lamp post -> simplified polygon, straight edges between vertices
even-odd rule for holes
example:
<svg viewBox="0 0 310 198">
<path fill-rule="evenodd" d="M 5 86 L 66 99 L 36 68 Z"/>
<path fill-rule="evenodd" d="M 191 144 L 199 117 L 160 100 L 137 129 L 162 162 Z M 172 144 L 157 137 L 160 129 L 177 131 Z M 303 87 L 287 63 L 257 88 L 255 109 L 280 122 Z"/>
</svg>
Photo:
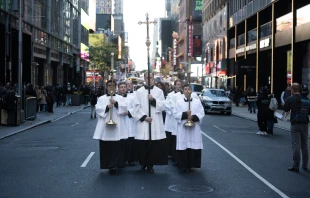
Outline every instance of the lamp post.
<svg viewBox="0 0 310 198">
<path fill-rule="evenodd" d="M 139 21 L 138 23 L 139 25 L 144 24 L 146 24 L 147 32 L 146 42 L 145 43 L 147 47 L 147 60 L 148 76 L 148 94 L 150 94 L 150 52 L 149 54 L 150 47 L 149 49 L 151 42 L 149 36 L 149 24 L 157 24 L 157 21 L 149 21 L 149 15 L 150 14 L 146 13 L 146 21 L 144 22 Z M 150 149 L 151 147 L 151 123 L 149 123 L 149 139 Z M 151 109 L 150 102 L 149 100 L 149 104 L 148 108 L 149 112 L 149 117 L 151 117 Z"/>
</svg>

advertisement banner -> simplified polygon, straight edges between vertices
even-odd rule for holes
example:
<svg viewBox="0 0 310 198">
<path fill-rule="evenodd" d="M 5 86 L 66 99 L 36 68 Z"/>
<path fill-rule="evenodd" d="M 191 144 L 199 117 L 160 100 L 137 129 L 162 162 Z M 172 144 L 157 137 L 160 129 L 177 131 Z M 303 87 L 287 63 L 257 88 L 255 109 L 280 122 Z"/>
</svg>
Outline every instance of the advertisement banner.
<svg viewBox="0 0 310 198">
<path fill-rule="evenodd" d="M 201 57 L 202 53 L 202 43 L 201 36 L 199 35 L 194 35 L 193 38 L 193 57 Z"/>
<path fill-rule="evenodd" d="M 191 2 L 192 14 L 193 20 L 201 20 L 202 18 L 202 9 L 203 5 L 202 0 L 192 0 Z"/>
</svg>

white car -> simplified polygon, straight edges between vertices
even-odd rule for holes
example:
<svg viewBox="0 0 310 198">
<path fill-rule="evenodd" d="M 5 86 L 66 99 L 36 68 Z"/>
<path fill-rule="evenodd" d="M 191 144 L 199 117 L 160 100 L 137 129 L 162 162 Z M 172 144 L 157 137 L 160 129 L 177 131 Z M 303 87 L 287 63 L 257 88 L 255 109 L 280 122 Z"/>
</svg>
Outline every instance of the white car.
<svg viewBox="0 0 310 198">
<path fill-rule="evenodd" d="M 227 115 L 231 115 L 232 111 L 232 102 L 226 95 L 224 90 L 220 89 L 207 88 L 203 90 L 202 89 L 202 93 L 200 97 L 204 105 L 205 113 L 214 112 L 222 113 L 222 114 L 226 113 Z"/>
</svg>

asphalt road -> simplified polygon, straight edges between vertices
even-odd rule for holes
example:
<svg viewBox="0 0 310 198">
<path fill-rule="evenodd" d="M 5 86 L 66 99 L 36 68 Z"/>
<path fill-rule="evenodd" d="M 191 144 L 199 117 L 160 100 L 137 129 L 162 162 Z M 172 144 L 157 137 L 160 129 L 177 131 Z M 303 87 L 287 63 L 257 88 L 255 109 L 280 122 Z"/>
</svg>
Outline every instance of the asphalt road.
<svg viewBox="0 0 310 198">
<path fill-rule="evenodd" d="M 287 197 L 310 198 L 310 172 L 291 173 L 286 170 L 292 164 L 292 156 L 289 132 L 278 129 L 274 130 L 275 136 L 256 136 L 257 123 L 233 116 L 219 115 L 206 115 L 201 127 L 203 132 L 204 149 L 202 153 L 202 169 L 196 169 L 190 173 L 181 172 L 169 162 L 169 166 L 154 166 L 155 173 L 153 174 L 140 170 L 140 166 L 128 167 L 118 170 L 117 175 L 110 175 L 107 170 L 99 170 L 99 141 L 91 139 L 97 121 L 89 119 L 89 109 L 86 109 L 58 121 L 35 128 L 0 141 L 0 197 L 85 197 L 89 198 L 104 197 L 217 197 L 259 198 Z"/>
</svg>

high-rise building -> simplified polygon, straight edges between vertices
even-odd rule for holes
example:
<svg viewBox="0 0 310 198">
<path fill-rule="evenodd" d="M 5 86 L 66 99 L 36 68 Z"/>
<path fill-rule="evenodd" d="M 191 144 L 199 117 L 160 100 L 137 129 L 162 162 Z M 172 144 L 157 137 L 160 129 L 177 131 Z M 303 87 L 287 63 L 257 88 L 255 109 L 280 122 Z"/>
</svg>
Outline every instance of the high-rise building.
<svg viewBox="0 0 310 198">
<path fill-rule="evenodd" d="M 23 35 L 22 50 L 23 54 L 22 59 L 22 82 L 36 84 L 41 86 L 50 85 L 56 85 L 56 83 L 64 84 L 68 82 L 72 84 L 83 84 L 84 69 L 88 64 L 88 33 L 89 29 L 88 25 L 89 5 L 89 0 L 23 0 L 23 16 L 22 23 Z M 2 0 L 0 6 L 0 12 L 3 20 L 0 20 L 0 42 L 1 46 L 5 46 L 0 49 L 0 80 L 4 82 L 9 82 L 14 83 L 18 81 L 18 47 L 18 23 L 19 17 L 14 11 L 20 10 L 14 6 L 19 4 L 17 0 Z"/>
</svg>

